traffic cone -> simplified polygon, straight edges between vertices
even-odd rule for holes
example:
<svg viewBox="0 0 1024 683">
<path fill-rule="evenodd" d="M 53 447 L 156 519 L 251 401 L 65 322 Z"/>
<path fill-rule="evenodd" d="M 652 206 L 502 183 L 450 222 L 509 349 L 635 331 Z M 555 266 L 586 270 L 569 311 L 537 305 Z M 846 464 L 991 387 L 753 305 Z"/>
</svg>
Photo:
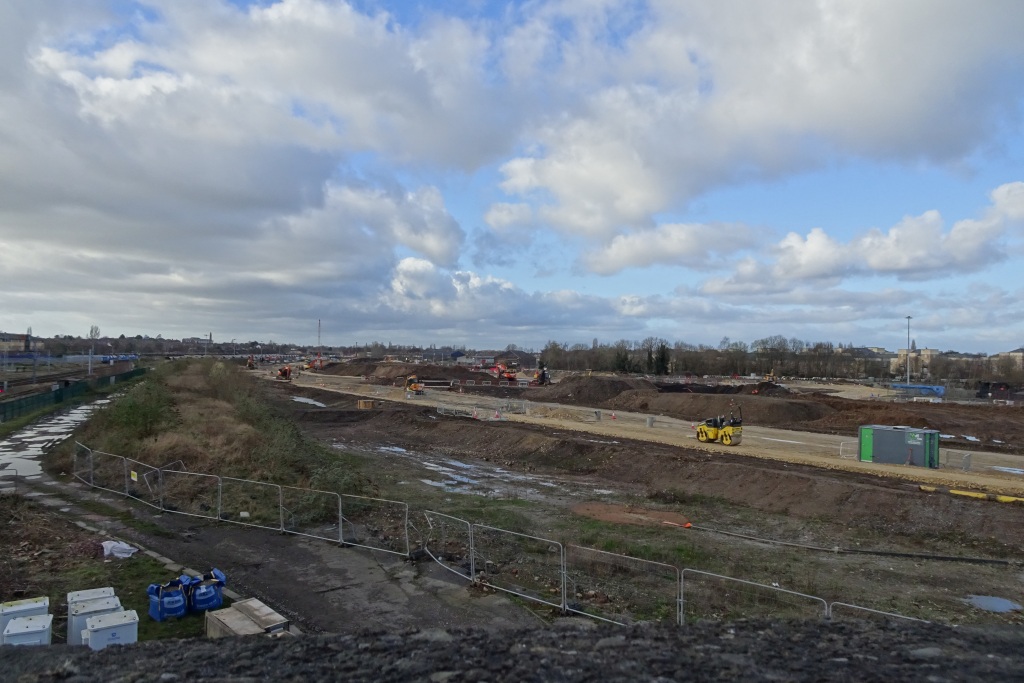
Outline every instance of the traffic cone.
<svg viewBox="0 0 1024 683">
<path fill-rule="evenodd" d="M 502 419 L 501 418 L 501 416 L 498 410 L 496 408 L 493 419 L 498 420 Z"/>
<path fill-rule="evenodd" d="M 472 416 L 472 419 L 479 419 L 478 414 L 478 412 L 476 408 L 474 408 Z"/>
<path fill-rule="evenodd" d="M 612 412 L 610 418 L 613 420 L 617 419 L 615 414 L 616 413 Z"/>
</svg>

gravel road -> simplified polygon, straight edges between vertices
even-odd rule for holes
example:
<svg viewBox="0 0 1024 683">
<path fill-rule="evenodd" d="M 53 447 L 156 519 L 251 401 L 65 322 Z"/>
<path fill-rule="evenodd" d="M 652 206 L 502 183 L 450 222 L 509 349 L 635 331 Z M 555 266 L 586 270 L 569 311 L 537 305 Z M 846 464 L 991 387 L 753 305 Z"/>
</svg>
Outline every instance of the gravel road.
<svg viewBox="0 0 1024 683">
<path fill-rule="evenodd" d="M 1023 632 L 1018 629 L 958 629 L 926 624 L 898 624 L 744 621 L 727 623 L 703 622 L 682 629 L 649 627 L 613 628 L 575 623 L 541 630 L 418 630 L 275 639 L 255 637 L 196 642 L 166 641 L 111 648 L 98 652 L 63 645 L 50 648 L 0 647 L 0 667 L 6 680 L 30 683 L 46 681 L 86 682 L 265 681 L 428 681 L 436 683 L 470 681 L 723 681 L 932 681 L 1021 680 Z"/>
</svg>

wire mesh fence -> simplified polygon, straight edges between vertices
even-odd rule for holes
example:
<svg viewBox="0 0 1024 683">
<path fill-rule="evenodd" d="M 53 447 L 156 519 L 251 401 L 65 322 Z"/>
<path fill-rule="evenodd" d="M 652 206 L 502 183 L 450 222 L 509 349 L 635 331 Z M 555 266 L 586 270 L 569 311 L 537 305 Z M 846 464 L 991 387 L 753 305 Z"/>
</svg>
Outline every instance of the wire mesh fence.
<svg viewBox="0 0 1024 683">
<path fill-rule="evenodd" d="M 472 527 L 474 580 L 527 599 L 562 609 L 565 604 L 564 551 L 561 543 L 552 540 L 475 524 Z"/>
<path fill-rule="evenodd" d="M 220 519 L 219 507 L 220 478 L 214 475 L 172 470 L 162 470 L 160 475 L 163 506 L 164 510 L 181 514 L 214 519 Z"/>
<path fill-rule="evenodd" d="M 283 530 L 288 533 L 338 542 L 342 542 L 341 521 L 341 500 L 338 493 L 298 487 L 281 486 L 281 515 Z"/>
<path fill-rule="evenodd" d="M 239 524 L 275 530 L 282 530 L 281 488 L 279 485 L 230 477 L 220 477 L 220 497 L 218 513 L 221 519 Z"/>
<path fill-rule="evenodd" d="M 142 462 L 129 458 L 125 458 L 127 469 L 127 496 L 156 508 L 162 508 L 159 477 L 160 473 L 159 469 Z"/>
<path fill-rule="evenodd" d="M 566 610 L 616 623 L 625 624 L 643 621 L 680 623 L 679 594 L 680 589 L 679 570 L 674 566 L 624 555 L 568 544 L 565 550 L 565 566 L 567 601 Z"/>
<path fill-rule="evenodd" d="M 561 610 L 619 624 L 647 621 L 683 623 L 697 619 L 778 618 L 836 618 L 915 619 L 895 613 L 841 602 L 826 603 L 824 599 L 784 588 L 593 549 L 470 522 L 435 511 L 423 511 L 426 523 L 421 530 L 410 520 L 408 503 L 187 471 L 180 461 L 158 469 L 136 460 L 97 451 L 76 442 L 73 458 L 73 475 L 82 482 L 175 513 L 223 521 L 230 521 L 411 557 L 410 528 L 415 528 L 424 554 L 459 576 Z"/>
<path fill-rule="evenodd" d="M 680 577 L 682 612 L 684 621 L 703 619 L 728 620 L 746 618 L 828 618 L 828 605 L 822 598 L 784 589 L 779 586 L 762 584 L 717 574 L 690 569 L 683 569 Z"/>
<path fill-rule="evenodd" d="M 92 486 L 98 488 L 125 495 L 127 492 L 126 461 L 124 457 L 110 454 L 100 451 L 92 451 Z"/>
<path fill-rule="evenodd" d="M 833 602 L 828 605 L 828 616 L 832 620 L 854 619 L 858 620 L 887 621 L 895 619 L 927 623 L 927 621 L 894 613 L 841 602 Z"/>
<path fill-rule="evenodd" d="M 452 572 L 472 581 L 473 575 L 473 549 L 472 526 L 469 522 L 441 513 L 430 511 L 424 511 L 427 527 L 423 542 L 424 551 L 436 562 Z"/>
<path fill-rule="evenodd" d="M 408 538 L 408 504 L 398 501 L 342 494 L 341 499 L 343 542 L 348 545 L 363 547 L 408 556 L 410 550 Z"/>
</svg>

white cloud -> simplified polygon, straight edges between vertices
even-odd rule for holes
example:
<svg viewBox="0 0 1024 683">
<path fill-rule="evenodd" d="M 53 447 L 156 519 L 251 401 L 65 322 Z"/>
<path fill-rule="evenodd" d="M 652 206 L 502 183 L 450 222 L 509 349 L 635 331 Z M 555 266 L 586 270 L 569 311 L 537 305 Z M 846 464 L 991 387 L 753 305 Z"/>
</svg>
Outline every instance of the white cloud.
<svg viewBox="0 0 1024 683">
<path fill-rule="evenodd" d="M 628 268 L 641 268 L 653 265 L 675 265 L 695 269 L 703 269 L 722 264 L 726 259 L 733 259 L 739 251 L 752 247 L 756 243 L 751 230 L 740 225 L 666 224 L 652 229 L 616 236 L 604 247 L 584 254 L 581 259 L 584 266 L 592 272 L 601 275 L 613 274 Z"/>
</svg>

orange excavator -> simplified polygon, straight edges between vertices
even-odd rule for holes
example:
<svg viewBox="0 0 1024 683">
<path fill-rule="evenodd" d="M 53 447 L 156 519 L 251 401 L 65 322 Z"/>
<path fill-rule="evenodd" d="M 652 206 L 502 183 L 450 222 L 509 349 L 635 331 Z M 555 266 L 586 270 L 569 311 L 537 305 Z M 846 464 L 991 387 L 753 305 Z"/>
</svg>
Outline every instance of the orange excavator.
<svg viewBox="0 0 1024 683">
<path fill-rule="evenodd" d="M 517 364 L 513 363 L 497 363 L 492 369 L 492 370 L 500 380 L 515 381 L 517 380 L 518 370 Z"/>
</svg>

